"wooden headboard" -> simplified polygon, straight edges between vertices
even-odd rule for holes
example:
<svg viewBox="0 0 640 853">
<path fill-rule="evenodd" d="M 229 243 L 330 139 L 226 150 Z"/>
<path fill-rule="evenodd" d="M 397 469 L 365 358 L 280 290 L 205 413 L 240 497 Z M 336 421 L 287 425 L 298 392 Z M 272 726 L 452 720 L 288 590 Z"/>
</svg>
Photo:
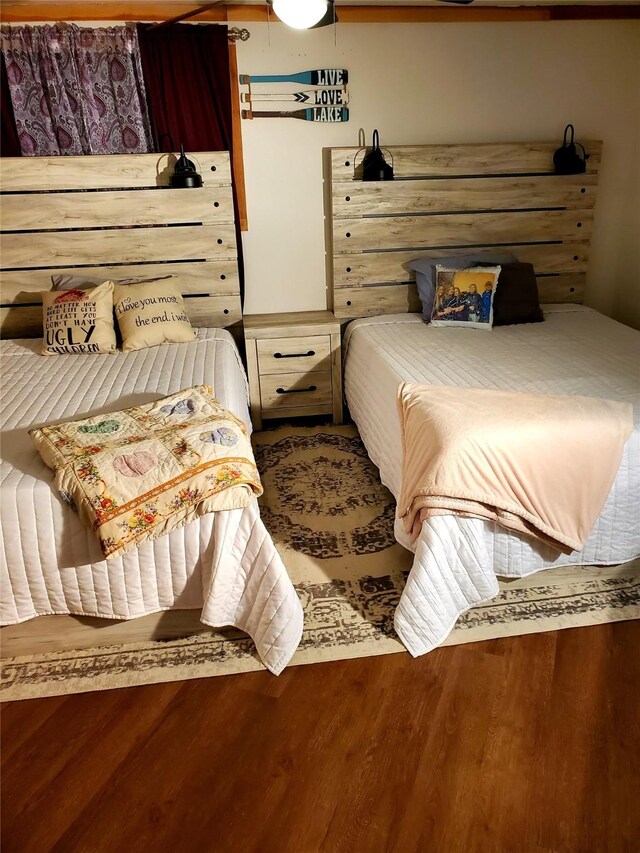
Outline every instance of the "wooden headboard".
<svg viewBox="0 0 640 853">
<path fill-rule="evenodd" d="M 358 148 L 331 148 L 324 166 L 331 192 L 326 192 L 329 269 L 329 303 L 336 316 L 341 319 L 421 310 L 413 273 L 402 267 L 410 259 L 433 252 L 444 257 L 476 247 L 479 251 L 497 246 L 534 265 L 542 302 L 581 302 L 583 297 L 602 143 L 584 143 L 589 156 L 586 175 L 555 176 L 552 159 L 558 141 L 550 143 L 400 146 L 389 146 L 394 161 L 395 181 L 367 182 L 354 178 L 354 158 Z"/>
<path fill-rule="evenodd" d="M 241 320 L 241 308 L 229 154 L 225 152 L 189 153 L 203 177 L 203 188 L 172 189 L 168 187 L 176 157 L 169 154 L 0 158 L 1 226 L 0 321 L 1 337 L 26 337 L 42 335 L 42 308 L 36 292 L 51 289 L 51 274 L 82 274 L 106 279 L 174 275 L 180 285 L 192 324 L 202 326 L 229 326 Z"/>
</svg>

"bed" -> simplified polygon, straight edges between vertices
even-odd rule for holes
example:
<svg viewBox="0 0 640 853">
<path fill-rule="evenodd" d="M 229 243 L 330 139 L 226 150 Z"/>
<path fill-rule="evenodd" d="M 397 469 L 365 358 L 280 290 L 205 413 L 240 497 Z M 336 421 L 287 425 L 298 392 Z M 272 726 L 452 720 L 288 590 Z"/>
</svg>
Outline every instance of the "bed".
<svg viewBox="0 0 640 853">
<path fill-rule="evenodd" d="M 422 654 L 441 644 L 463 611 L 498 594 L 497 577 L 522 577 L 542 569 L 571 565 L 618 565 L 640 556 L 640 527 L 636 513 L 640 500 L 640 388 L 637 371 L 639 333 L 581 305 L 588 256 L 600 151 L 600 143 L 586 143 L 592 154 L 587 175 L 561 177 L 552 174 L 552 142 L 509 145 L 392 147 L 398 180 L 388 184 L 362 184 L 353 173 L 354 150 L 337 148 L 330 151 L 332 288 L 334 312 L 345 319 L 358 318 L 348 325 L 345 337 L 345 393 L 350 412 L 382 480 L 398 499 L 401 484 L 402 446 L 397 394 L 400 383 L 409 382 L 598 397 L 633 403 L 634 428 L 608 500 L 583 550 L 569 555 L 480 519 L 446 515 L 425 519 L 418 540 L 412 543 L 396 519 L 396 538 L 416 555 L 395 619 L 396 630 L 412 655 Z M 534 264 L 545 315 L 545 323 L 494 328 L 490 333 L 429 327 L 421 321 L 415 284 L 404 262 L 425 252 L 445 256 L 468 253 L 468 246 L 479 251 L 498 247 Z"/>
<path fill-rule="evenodd" d="M 209 514 L 118 558 L 103 561 L 97 540 L 52 488 L 53 474 L 40 460 L 27 430 L 47 423 L 106 413 L 149 402 L 192 385 L 211 384 L 218 399 L 251 429 L 246 376 L 234 338 L 228 328 L 240 321 L 240 307 L 228 154 L 207 152 L 195 155 L 200 168 L 219 173 L 200 190 L 161 192 L 170 170 L 159 156 L 51 158 L 49 178 L 40 159 L 20 161 L 20 188 L 15 186 L 10 160 L 3 165 L 3 225 L 3 334 L 11 338 L 0 342 L 3 378 L 0 487 L 2 548 L 0 556 L 2 579 L 1 624 L 13 625 L 56 613 L 132 621 L 162 611 L 191 610 L 209 627 L 234 626 L 251 635 L 264 665 L 277 675 L 296 649 L 302 632 L 302 609 L 286 570 L 262 522 L 255 498 L 246 509 Z M 112 278 L 172 271 L 179 275 L 185 303 L 198 337 L 191 343 L 167 344 L 115 355 L 40 356 L 41 339 L 16 335 L 41 334 L 41 310 L 33 294 L 50 286 L 50 274 L 60 271 Z M 28 221 L 32 231 L 51 223 L 57 209 L 58 223 L 77 230 L 47 230 L 38 235 L 17 233 L 27 223 L 23 209 L 30 204 L 35 213 Z M 37 194 L 42 206 L 30 196 L 43 180 L 50 193 Z"/>
</svg>

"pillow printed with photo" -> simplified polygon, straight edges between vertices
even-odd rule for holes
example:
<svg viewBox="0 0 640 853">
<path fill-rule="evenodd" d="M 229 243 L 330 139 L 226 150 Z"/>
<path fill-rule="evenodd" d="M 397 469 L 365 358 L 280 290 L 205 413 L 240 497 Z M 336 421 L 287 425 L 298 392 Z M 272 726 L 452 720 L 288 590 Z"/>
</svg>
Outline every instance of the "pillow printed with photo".
<svg viewBox="0 0 640 853">
<path fill-rule="evenodd" d="M 436 268 L 436 288 L 431 320 L 432 325 L 445 327 L 452 326 L 490 330 L 493 324 L 493 303 L 501 266 L 481 266 L 463 269 L 450 269 L 439 264 Z"/>
<path fill-rule="evenodd" d="M 95 354 L 116 352 L 116 339 L 113 318 L 113 282 L 108 281 L 91 290 L 46 291 L 41 294 L 43 305 L 43 355 L 72 354 Z"/>
<path fill-rule="evenodd" d="M 164 343 L 192 342 L 196 337 L 184 307 L 184 302 L 178 285 L 170 282 L 157 282 L 144 284 L 116 285 L 113 298 L 116 316 L 123 342 L 122 348 L 124 352 L 155 346 Z"/>
</svg>

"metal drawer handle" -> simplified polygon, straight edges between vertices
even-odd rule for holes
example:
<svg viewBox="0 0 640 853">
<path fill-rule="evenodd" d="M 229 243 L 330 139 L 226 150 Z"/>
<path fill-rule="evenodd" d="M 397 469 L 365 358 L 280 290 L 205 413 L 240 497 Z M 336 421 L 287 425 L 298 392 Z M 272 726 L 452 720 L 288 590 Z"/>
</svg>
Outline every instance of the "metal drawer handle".
<svg viewBox="0 0 640 853">
<path fill-rule="evenodd" d="M 312 385 L 307 388 L 295 389 L 291 389 L 277 388 L 275 392 L 279 394 L 292 393 L 301 393 L 313 391 L 317 390 L 317 386 Z"/>
<path fill-rule="evenodd" d="M 315 350 L 310 350 L 305 353 L 299 353 L 285 354 L 278 352 L 274 353 L 274 358 L 290 358 L 309 357 L 315 355 Z"/>
</svg>

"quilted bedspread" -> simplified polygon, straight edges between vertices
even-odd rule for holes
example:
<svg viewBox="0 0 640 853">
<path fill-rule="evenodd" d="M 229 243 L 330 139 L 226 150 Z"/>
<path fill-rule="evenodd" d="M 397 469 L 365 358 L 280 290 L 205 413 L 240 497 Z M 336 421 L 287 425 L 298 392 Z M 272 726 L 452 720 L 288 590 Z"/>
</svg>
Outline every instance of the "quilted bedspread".
<svg viewBox="0 0 640 853">
<path fill-rule="evenodd" d="M 85 419 L 40 427 L 31 431 L 31 436 L 45 463 L 56 471 L 56 486 L 61 496 L 97 535 L 105 558 L 121 555 L 147 540 L 154 539 L 206 513 L 246 507 L 253 496 L 263 494 L 246 426 L 216 400 L 210 386 L 202 385 L 189 388 L 148 404 Z"/>
</svg>

